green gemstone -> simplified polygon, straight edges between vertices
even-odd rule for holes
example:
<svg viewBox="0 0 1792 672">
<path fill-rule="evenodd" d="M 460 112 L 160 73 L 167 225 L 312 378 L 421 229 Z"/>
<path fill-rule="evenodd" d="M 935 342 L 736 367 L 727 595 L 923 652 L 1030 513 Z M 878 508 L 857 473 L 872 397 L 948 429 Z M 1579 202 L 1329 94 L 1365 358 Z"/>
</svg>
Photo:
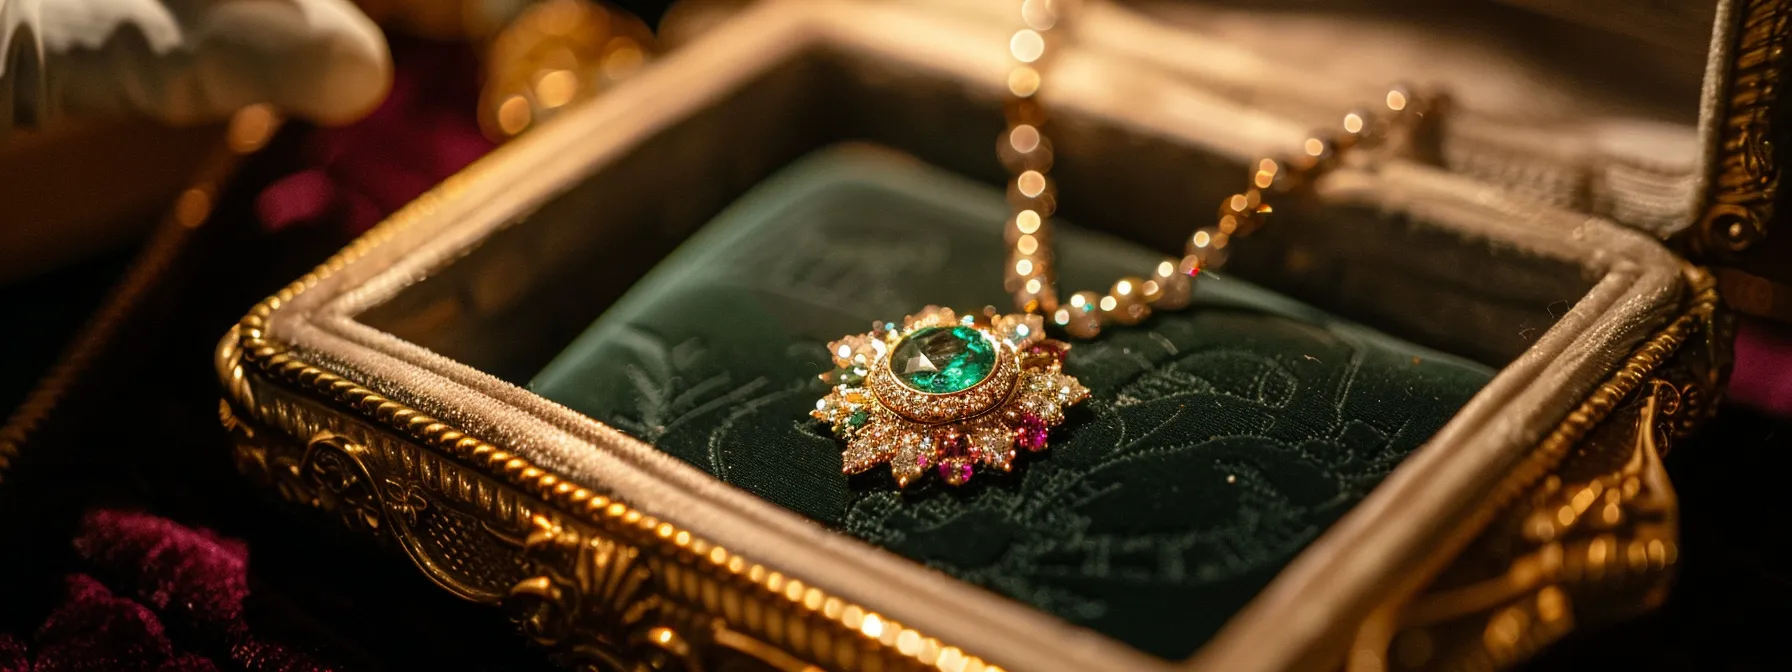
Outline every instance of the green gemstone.
<svg viewBox="0 0 1792 672">
<path fill-rule="evenodd" d="M 997 356 L 993 344 L 978 331 L 967 326 L 923 328 L 903 338 L 895 347 L 890 356 L 890 369 L 905 386 L 921 392 L 936 394 L 959 392 L 971 388 L 988 377 L 995 367 Z"/>
</svg>

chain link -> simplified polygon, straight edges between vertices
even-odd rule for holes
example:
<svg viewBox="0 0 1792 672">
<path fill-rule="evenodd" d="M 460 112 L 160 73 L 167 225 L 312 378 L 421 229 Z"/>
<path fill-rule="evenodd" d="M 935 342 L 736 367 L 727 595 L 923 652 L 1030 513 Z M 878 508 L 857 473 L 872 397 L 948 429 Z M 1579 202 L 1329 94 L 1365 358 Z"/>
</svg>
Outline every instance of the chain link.
<svg viewBox="0 0 1792 672">
<path fill-rule="evenodd" d="M 1343 117 L 1340 127 L 1308 134 L 1297 154 L 1286 158 L 1263 158 L 1252 165 L 1248 188 L 1221 201 L 1214 223 L 1196 229 L 1187 240 L 1183 257 L 1165 259 L 1146 275 L 1122 277 L 1105 293 L 1081 291 L 1059 301 L 1050 221 L 1057 209 L 1057 188 L 1050 176 L 1054 155 L 1046 130 L 1047 114 L 1039 99 L 1048 66 L 1061 51 L 1071 0 L 1025 0 L 1019 4 L 1023 25 L 1008 41 L 1013 62 L 1007 77 L 1006 128 L 997 143 L 998 156 L 1013 175 L 1006 192 L 1013 211 L 1003 230 L 1009 250 L 1004 283 L 1020 311 L 1041 314 L 1076 338 L 1094 338 L 1107 324 L 1133 325 L 1147 318 L 1154 309 L 1175 310 L 1188 305 L 1196 276 L 1224 265 L 1230 244 L 1260 228 L 1272 211 L 1265 197 L 1301 191 L 1340 165 L 1348 152 L 1374 148 L 1404 150 L 1419 119 L 1442 110 L 1445 98 L 1421 96 L 1405 85 L 1389 89 L 1380 108 L 1352 110 Z"/>
</svg>

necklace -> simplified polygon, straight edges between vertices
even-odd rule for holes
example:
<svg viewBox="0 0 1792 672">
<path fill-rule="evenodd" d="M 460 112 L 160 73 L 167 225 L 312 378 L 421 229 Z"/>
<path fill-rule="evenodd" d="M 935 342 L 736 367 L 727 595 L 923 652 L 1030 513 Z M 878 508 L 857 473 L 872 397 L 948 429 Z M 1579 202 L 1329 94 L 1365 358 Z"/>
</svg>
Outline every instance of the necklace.
<svg viewBox="0 0 1792 672">
<path fill-rule="evenodd" d="M 1121 277 L 1105 294 L 1082 290 L 1060 302 L 1051 243 L 1051 218 L 1056 209 L 1056 192 L 1048 175 L 1053 162 L 1045 111 L 1038 99 L 1047 65 L 1056 52 L 1060 11 L 1051 0 L 1024 0 L 1019 7 L 1023 26 L 1010 37 L 1009 49 L 1014 61 L 1008 75 L 1007 127 L 998 141 L 998 155 L 1012 174 L 1007 193 L 1013 210 L 1003 229 L 1009 250 L 1003 287 L 1013 296 L 1017 314 L 999 314 L 993 307 L 962 316 L 948 307 L 928 306 L 896 323 L 876 322 L 870 332 L 845 337 L 828 345 L 835 368 L 820 377 L 832 387 L 811 414 L 846 442 L 842 471 L 854 475 L 886 462 L 902 488 L 924 477 L 929 468 L 954 487 L 970 481 L 978 465 L 1001 472 L 1011 472 L 1019 453 L 1045 450 L 1050 429 L 1064 421 L 1064 409 L 1087 400 L 1091 392 L 1062 369 L 1070 344 L 1046 336 L 1046 320 L 1073 338 L 1093 339 L 1108 325 L 1132 326 L 1146 319 L 1155 310 L 1176 310 L 1188 305 L 1196 277 L 1225 263 L 1229 243 L 1258 229 L 1271 211 L 1263 196 L 1304 191 L 1356 149 L 1405 147 L 1417 120 L 1441 109 L 1444 99 L 1423 99 L 1404 86 L 1388 90 L 1381 111 L 1355 110 L 1345 115 L 1339 130 L 1309 135 L 1295 156 L 1285 159 L 1265 158 L 1253 164 L 1248 188 L 1223 200 L 1214 223 L 1194 230 L 1180 259 L 1164 259 L 1146 276 Z"/>
</svg>

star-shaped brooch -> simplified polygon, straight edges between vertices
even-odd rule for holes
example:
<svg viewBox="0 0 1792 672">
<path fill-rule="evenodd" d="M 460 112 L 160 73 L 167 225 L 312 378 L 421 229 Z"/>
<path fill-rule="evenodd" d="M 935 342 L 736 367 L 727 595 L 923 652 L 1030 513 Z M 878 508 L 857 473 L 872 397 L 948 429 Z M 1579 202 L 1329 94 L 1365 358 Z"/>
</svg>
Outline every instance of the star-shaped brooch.
<svg viewBox="0 0 1792 672">
<path fill-rule="evenodd" d="M 836 369 L 820 376 L 833 387 L 811 414 L 848 443 L 843 455 L 843 472 L 853 475 L 887 462 L 899 486 L 907 487 L 933 467 L 947 484 L 962 485 L 973 477 L 975 464 L 1008 473 L 1020 449 L 1035 452 L 1046 449 L 1048 429 L 1063 422 L 1065 408 L 1088 399 L 1089 390 L 1061 369 L 1069 344 L 1045 338 L 1042 317 L 1030 314 L 957 316 L 952 309 L 928 306 L 899 325 L 877 322 L 869 333 L 848 336 L 828 345 Z"/>
</svg>

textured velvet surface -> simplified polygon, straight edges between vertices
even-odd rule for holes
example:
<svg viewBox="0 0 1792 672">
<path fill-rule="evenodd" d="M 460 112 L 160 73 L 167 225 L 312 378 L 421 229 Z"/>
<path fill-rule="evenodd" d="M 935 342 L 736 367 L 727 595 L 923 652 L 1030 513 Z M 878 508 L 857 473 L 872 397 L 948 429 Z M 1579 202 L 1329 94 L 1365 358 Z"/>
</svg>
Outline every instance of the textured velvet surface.
<svg viewBox="0 0 1792 672">
<path fill-rule="evenodd" d="M 1393 339 L 1241 282 L 1203 276 L 1195 307 L 1075 345 L 1066 368 L 1095 392 L 1053 436 L 1050 451 L 1025 458 L 1014 473 L 953 490 L 933 479 L 899 494 L 886 469 L 851 478 L 840 474 L 840 444 L 806 414 L 826 388 L 813 377 L 828 367 L 824 343 L 929 303 L 971 308 L 1006 302 L 994 261 L 1004 258 L 1000 230 L 1006 209 L 999 192 L 893 156 L 854 146 L 814 155 L 762 185 L 668 258 L 535 378 L 535 391 L 642 438 L 736 486 L 851 535 L 1165 657 L 1182 657 L 1194 651 L 1298 553 L 1449 419 L 1492 375 L 1486 368 Z M 1060 224 L 1057 233 L 1065 278 L 1072 288 L 1101 287 L 1154 266 L 1158 255 L 1129 244 Z"/>
<path fill-rule="evenodd" d="M 0 632 L 0 672 L 128 671 L 191 672 L 226 670 L 301 672 L 330 669 L 303 651 L 271 640 L 252 629 L 244 612 L 248 595 L 247 552 L 244 544 L 143 513 L 100 509 L 85 516 L 73 545 L 81 569 L 64 577 L 64 597 L 28 638 Z"/>
</svg>

